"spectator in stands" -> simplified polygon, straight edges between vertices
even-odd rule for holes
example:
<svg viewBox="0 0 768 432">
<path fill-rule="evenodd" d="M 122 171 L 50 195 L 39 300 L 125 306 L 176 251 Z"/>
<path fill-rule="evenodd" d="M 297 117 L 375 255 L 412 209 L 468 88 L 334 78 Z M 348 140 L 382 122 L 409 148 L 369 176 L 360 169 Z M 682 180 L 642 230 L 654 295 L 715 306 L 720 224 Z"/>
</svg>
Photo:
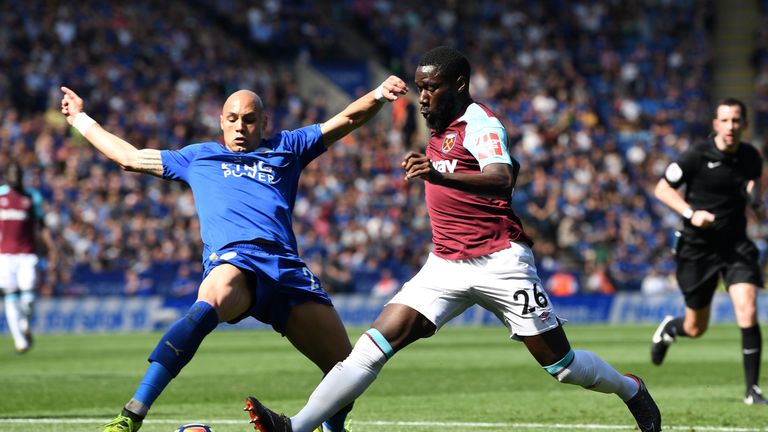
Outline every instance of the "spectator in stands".
<svg viewBox="0 0 768 432">
<path fill-rule="evenodd" d="M 644 276 L 641 286 L 641 293 L 647 296 L 653 296 L 670 294 L 676 291 L 676 286 L 673 280 L 669 276 L 664 274 L 656 267 L 652 267 L 650 271 Z"/>
<path fill-rule="evenodd" d="M 587 274 L 588 274 L 585 285 L 585 293 L 593 294 L 610 295 L 614 294 L 616 290 L 604 263 L 599 262 L 587 267 Z"/>
<path fill-rule="evenodd" d="M 177 273 L 173 281 L 171 288 L 171 295 L 178 298 L 185 298 L 190 297 L 193 301 L 197 291 L 199 278 L 195 278 L 190 264 L 185 263 L 178 266 Z"/>
<path fill-rule="evenodd" d="M 401 286 L 401 282 L 396 279 L 389 268 L 382 269 L 380 278 L 373 286 L 371 290 L 371 294 L 373 297 L 382 299 L 391 298 Z"/>
<path fill-rule="evenodd" d="M 568 265 L 564 265 L 552 274 L 544 285 L 548 293 L 555 297 L 566 297 L 575 295 L 580 291 L 579 286 L 579 281 L 572 271 L 569 272 Z"/>
<path fill-rule="evenodd" d="M 316 109 L 314 102 L 301 99 L 290 66 L 238 56 L 239 51 L 260 52 L 249 42 L 248 19 L 253 3 L 246 0 L 132 3 L 88 2 L 76 8 L 52 0 L 0 1 L 0 8 L 0 66 L 0 93 L 10 95 L 0 101 L 0 144 L 39 185 L 61 260 L 49 272 L 58 295 L 88 294 L 91 281 L 122 268 L 143 250 L 178 263 L 203 254 L 190 192 L 174 182 L 155 182 L 116 170 L 76 137 L 70 137 L 55 104 L 45 110 L 58 81 L 73 82 L 87 94 L 94 112 L 112 130 L 148 147 L 174 149 L 208 136 L 217 128 L 220 95 L 238 88 L 256 88 L 266 102 L 272 131 L 291 121 L 304 124 Z M 583 187 L 587 174 L 592 176 L 586 213 L 560 220 L 568 189 L 550 187 L 545 196 L 557 204 L 548 221 L 520 210 L 525 226 L 537 234 L 536 257 L 543 263 L 581 255 L 588 249 L 626 250 L 645 234 L 620 216 L 629 211 L 624 198 L 641 194 L 654 232 L 673 233 L 678 220 L 666 209 L 654 205 L 648 192 L 672 157 L 683 151 L 697 134 L 709 132 L 708 112 L 712 2 L 668 2 L 606 3 L 592 6 L 582 2 L 484 2 L 480 8 L 461 2 L 437 18 L 430 12 L 445 9 L 444 1 L 428 0 L 415 3 L 389 1 L 364 2 L 353 9 L 333 4 L 334 14 L 359 14 L 362 30 L 395 68 L 411 72 L 425 46 L 437 39 L 451 42 L 482 66 L 473 75 L 474 87 L 500 116 L 522 163 L 540 168 L 543 177 Z M 353 204 L 354 218 L 319 215 L 314 209 L 354 195 L 353 203 L 369 201 L 374 181 L 349 175 L 350 167 L 397 166 L 411 120 L 398 109 L 398 131 L 364 128 L 366 146 L 350 135 L 328 155 L 328 164 L 308 167 L 300 182 L 296 220 L 306 226 L 323 225 L 323 265 L 341 261 L 345 248 L 334 247 L 350 220 L 372 218 L 370 206 Z M 414 252 L 430 247 L 419 184 L 404 184 L 396 169 L 376 172 L 392 186 L 382 204 L 401 213 L 384 213 L 383 222 L 402 226 L 401 231 L 378 242 L 364 230 L 346 239 L 356 249 L 365 249 L 372 241 L 395 253 L 406 238 Z M 267 45 L 289 63 L 300 52 L 328 52 L 325 35 L 317 48 L 309 46 L 315 39 L 294 35 L 329 34 L 328 19 L 317 5 L 301 0 L 289 6 L 274 0 L 257 5 L 263 18 L 274 19 Z M 606 254 L 618 291 L 638 288 L 644 275 L 618 254 Z M 764 29 L 758 42 L 755 116 L 763 115 L 766 39 Z M 578 228 L 583 239 L 549 249 L 560 224 Z M 637 260 L 650 263 L 669 256 L 664 247 L 636 250 Z M 535 174 L 522 173 L 514 199 L 523 204 Z M 567 155 L 580 152 L 578 170 L 570 173 L 564 164 Z M 168 253 L 167 240 L 186 249 L 181 257 Z M 412 253 L 410 268 L 419 268 L 421 253 Z M 290 97 L 299 111 L 290 114 L 286 108 Z M 113 93 L 115 87 L 133 91 L 135 96 Z M 67 287 L 56 277 L 72 275 Z M 131 195 L 126 208 L 119 204 L 124 195 Z M 174 128 L 158 127 L 164 121 L 173 121 Z M 137 207 L 137 197 L 149 200 Z M 534 231 L 542 222 L 549 227 Z"/>
</svg>

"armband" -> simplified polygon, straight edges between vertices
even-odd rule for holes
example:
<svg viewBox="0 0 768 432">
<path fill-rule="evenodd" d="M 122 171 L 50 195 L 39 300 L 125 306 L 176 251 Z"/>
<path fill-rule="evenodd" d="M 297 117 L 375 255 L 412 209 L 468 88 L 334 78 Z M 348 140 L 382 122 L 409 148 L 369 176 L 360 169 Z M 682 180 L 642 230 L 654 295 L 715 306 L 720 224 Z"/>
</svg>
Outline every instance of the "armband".
<svg viewBox="0 0 768 432">
<path fill-rule="evenodd" d="M 92 126 L 97 123 L 97 122 L 90 117 L 84 112 L 81 112 L 74 116 L 74 120 L 72 126 L 79 131 L 81 135 L 85 136 L 88 129 Z"/>
</svg>

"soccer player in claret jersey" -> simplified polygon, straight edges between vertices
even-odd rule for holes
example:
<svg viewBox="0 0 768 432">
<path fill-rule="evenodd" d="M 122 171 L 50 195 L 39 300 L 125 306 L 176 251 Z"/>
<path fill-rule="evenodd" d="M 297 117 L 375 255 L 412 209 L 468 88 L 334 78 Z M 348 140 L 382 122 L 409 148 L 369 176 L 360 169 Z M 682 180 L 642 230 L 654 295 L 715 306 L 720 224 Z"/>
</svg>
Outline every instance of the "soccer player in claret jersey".
<svg viewBox="0 0 768 432">
<path fill-rule="evenodd" d="M 270 138 L 261 137 L 266 119 L 261 99 L 252 91 L 240 90 L 227 97 L 220 116 L 224 144 L 211 142 L 189 145 L 177 151 L 148 149 L 139 149 L 102 128 L 84 112 L 83 100 L 69 88 L 62 87 L 61 109 L 67 120 L 98 150 L 125 169 L 187 183 L 193 192 L 204 244 L 204 275 L 196 301 L 185 315 L 169 328 L 149 357 L 150 365 L 134 396 L 115 419 L 103 427 L 105 432 L 132 432 L 138 430 L 151 405 L 167 385 L 191 359 L 205 336 L 221 322 L 238 322 L 249 315 L 269 325 L 287 337 L 294 346 L 326 373 L 350 353 L 351 343 L 328 295 L 297 253 L 297 243 L 292 228 L 292 212 L 302 169 L 335 142 L 372 118 L 386 101 L 393 101 L 408 90 L 405 83 L 392 75 L 378 87 L 355 101 L 327 122 L 280 133 Z M 327 417 L 334 431 L 341 431 L 351 404 L 347 404 Z"/>
<path fill-rule="evenodd" d="M 494 313 L 507 328 L 514 339 L 522 341 L 544 370 L 560 382 L 578 385 L 593 391 L 616 394 L 625 402 L 642 431 L 661 431 L 661 414 L 642 380 L 634 375 L 622 375 L 593 352 L 572 349 L 553 307 L 542 287 L 530 247 L 532 242 L 523 231 L 520 221 L 511 208 L 511 198 L 519 165 L 509 154 L 506 132 L 500 121 L 484 106 L 472 100 L 469 93 L 470 63 L 459 51 L 448 47 L 438 47 L 426 53 L 418 64 L 415 77 L 421 111 L 432 133 L 425 154 L 410 152 L 404 158 L 405 179 L 425 181 L 425 196 L 431 222 L 434 247 L 422 269 L 388 302 L 369 330 L 362 335 L 347 358 L 328 373 L 299 413 L 290 418 L 274 412 L 252 397 L 246 398 L 246 407 L 257 430 L 264 432 L 310 432 L 330 414 L 350 403 L 363 393 L 391 357 L 414 341 L 431 336 L 446 323 L 472 305 L 478 304 Z"/>
<path fill-rule="evenodd" d="M 684 224 L 676 247 L 677 279 L 685 301 L 685 314 L 679 317 L 666 316 L 652 336 L 651 355 L 652 364 L 661 365 L 669 347 L 678 337 L 697 338 L 703 335 L 708 327 L 713 296 L 722 277 L 732 301 L 738 326 L 741 331 L 743 364 L 746 387 L 744 402 L 749 405 L 768 405 L 768 401 L 758 385 L 761 359 L 762 339 L 757 316 L 757 288 L 763 286 L 762 272 L 759 265 L 759 251 L 747 235 L 746 207 L 750 205 L 759 218 L 764 218 L 760 182 L 763 160 L 758 150 L 750 144 L 741 141 L 741 136 L 747 126 L 747 113 L 745 105 L 737 99 L 725 99 L 717 103 L 712 124 L 715 133 L 705 141 L 689 148 L 667 167 L 664 177 L 658 181 L 655 191 L 656 197 L 682 216 Z M 684 195 L 677 190 L 685 185 Z"/>
<path fill-rule="evenodd" d="M 18 353 L 25 353 L 31 348 L 32 342 L 31 320 L 36 289 L 38 255 L 42 246 L 46 246 L 52 254 L 52 241 L 43 221 L 42 198 L 37 190 L 24 188 L 21 164 L 12 160 L 5 168 L 4 177 L 5 184 L 0 185 L 0 288 L 4 295 L 6 319 Z"/>
</svg>

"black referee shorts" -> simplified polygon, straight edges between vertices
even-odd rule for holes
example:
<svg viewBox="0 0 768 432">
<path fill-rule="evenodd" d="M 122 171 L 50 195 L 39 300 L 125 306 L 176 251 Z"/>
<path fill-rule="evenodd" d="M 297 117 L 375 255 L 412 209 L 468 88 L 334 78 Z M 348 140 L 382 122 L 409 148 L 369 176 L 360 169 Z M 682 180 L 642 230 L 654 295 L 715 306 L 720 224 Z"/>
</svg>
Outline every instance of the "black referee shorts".
<svg viewBox="0 0 768 432">
<path fill-rule="evenodd" d="M 759 253 L 754 243 L 746 237 L 733 243 L 716 246 L 712 245 L 692 245 L 683 238 L 678 242 L 676 255 L 677 267 L 676 274 L 678 283 L 684 296 L 686 306 L 693 309 L 701 309 L 710 305 L 721 277 L 723 278 L 726 288 L 738 283 L 751 283 L 762 289 L 763 283 L 762 273 L 758 265 Z"/>
</svg>

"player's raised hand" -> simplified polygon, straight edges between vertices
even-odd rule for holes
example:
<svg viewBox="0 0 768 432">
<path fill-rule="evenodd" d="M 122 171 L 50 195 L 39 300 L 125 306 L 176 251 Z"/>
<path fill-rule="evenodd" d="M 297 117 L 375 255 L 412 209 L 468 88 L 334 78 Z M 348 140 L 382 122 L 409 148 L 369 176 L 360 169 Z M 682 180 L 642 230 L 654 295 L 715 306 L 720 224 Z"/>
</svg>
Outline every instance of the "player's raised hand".
<svg viewBox="0 0 768 432">
<path fill-rule="evenodd" d="M 83 100 L 73 91 L 67 87 L 63 86 L 59 89 L 64 93 L 61 102 L 61 111 L 66 117 L 67 122 L 72 125 L 75 117 L 78 113 L 83 112 L 84 104 Z"/>
<path fill-rule="evenodd" d="M 401 164 L 406 172 L 405 177 L 406 180 L 410 180 L 418 177 L 428 181 L 434 176 L 439 174 L 433 167 L 430 161 L 426 155 L 412 151 L 410 151 L 404 158 L 402 164 Z"/>
<path fill-rule="evenodd" d="M 377 90 L 377 99 L 379 90 L 380 88 L 382 98 L 390 102 L 397 100 L 399 96 L 404 95 L 409 91 L 405 82 L 397 76 L 391 75 L 381 84 Z"/>
</svg>

